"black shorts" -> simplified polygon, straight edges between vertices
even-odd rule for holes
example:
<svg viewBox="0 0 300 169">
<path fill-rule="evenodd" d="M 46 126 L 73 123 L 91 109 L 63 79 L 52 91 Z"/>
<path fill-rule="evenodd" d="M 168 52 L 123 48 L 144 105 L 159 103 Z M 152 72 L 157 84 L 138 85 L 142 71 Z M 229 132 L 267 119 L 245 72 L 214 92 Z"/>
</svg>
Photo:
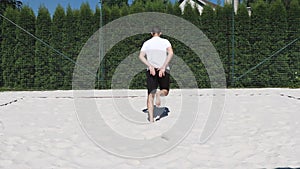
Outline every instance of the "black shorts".
<svg viewBox="0 0 300 169">
<path fill-rule="evenodd" d="M 156 71 L 155 76 L 151 75 L 149 70 L 146 71 L 147 80 L 147 84 L 148 94 L 155 92 L 159 85 L 160 90 L 166 89 L 165 90 L 169 91 L 170 81 L 170 75 L 167 71 L 166 69 L 165 74 L 165 76 L 161 77 L 159 77 L 159 70 L 156 69 Z"/>
</svg>

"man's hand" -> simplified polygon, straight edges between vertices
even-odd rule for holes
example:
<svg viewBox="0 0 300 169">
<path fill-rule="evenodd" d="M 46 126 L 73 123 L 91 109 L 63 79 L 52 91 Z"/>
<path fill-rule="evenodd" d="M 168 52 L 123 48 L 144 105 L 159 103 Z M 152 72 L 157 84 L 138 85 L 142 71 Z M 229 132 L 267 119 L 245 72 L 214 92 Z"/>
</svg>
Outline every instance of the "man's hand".
<svg viewBox="0 0 300 169">
<path fill-rule="evenodd" d="M 168 54 L 166 59 L 165 62 L 161 68 L 159 68 L 159 77 L 161 77 L 165 76 L 165 72 L 166 68 L 168 65 L 170 61 L 173 56 L 173 50 L 171 46 L 167 48 L 167 52 Z"/>
<path fill-rule="evenodd" d="M 155 76 L 156 73 L 154 67 L 149 63 L 145 57 L 146 55 L 146 53 L 141 51 L 139 55 L 139 59 L 146 65 L 147 65 L 150 72 L 150 76 L 151 75 Z"/>
<path fill-rule="evenodd" d="M 161 67 L 160 69 L 159 67 L 159 77 L 161 77 L 165 76 L 165 67 Z"/>
<path fill-rule="evenodd" d="M 149 66 L 150 75 L 151 75 L 155 76 L 156 72 L 153 66 Z"/>
</svg>

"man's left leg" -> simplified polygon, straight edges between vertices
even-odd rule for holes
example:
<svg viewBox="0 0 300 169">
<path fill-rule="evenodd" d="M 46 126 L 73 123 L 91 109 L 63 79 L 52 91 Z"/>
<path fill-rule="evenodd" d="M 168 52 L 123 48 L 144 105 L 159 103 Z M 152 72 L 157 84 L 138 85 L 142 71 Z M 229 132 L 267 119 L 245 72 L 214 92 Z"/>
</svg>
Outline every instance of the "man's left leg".
<svg viewBox="0 0 300 169">
<path fill-rule="evenodd" d="M 165 72 L 165 76 L 164 76 L 158 80 L 159 82 L 160 90 L 156 92 L 156 99 L 155 103 L 157 107 L 158 105 L 158 108 L 161 104 L 161 96 L 167 96 L 169 93 L 170 80 L 169 75 L 170 77 L 169 73 Z"/>
<path fill-rule="evenodd" d="M 163 89 L 156 92 L 156 99 L 155 103 L 157 107 L 160 107 L 161 103 L 161 98 L 159 97 L 163 96 L 167 96 L 169 92 L 167 89 Z"/>
</svg>

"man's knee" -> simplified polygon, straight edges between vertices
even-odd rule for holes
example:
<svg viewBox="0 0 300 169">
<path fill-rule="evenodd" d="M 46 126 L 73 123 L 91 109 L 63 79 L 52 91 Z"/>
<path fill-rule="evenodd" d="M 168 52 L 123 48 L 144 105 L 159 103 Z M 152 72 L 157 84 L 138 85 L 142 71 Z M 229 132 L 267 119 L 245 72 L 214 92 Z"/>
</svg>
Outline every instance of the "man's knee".
<svg viewBox="0 0 300 169">
<path fill-rule="evenodd" d="M 169 92 L 169 90 L 165 89 L 163 89 L 161 94 L 164 96 L 168 96 Z"/>
</svg>

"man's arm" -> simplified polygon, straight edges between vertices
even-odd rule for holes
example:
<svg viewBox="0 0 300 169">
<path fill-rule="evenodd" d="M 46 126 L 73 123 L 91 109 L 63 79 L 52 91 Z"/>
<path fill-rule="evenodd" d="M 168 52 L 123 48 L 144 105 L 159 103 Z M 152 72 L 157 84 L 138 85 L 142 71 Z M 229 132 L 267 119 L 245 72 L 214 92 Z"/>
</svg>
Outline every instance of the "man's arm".
<svg viewBox="0 0 300 169">
<path fill-rule="evenodd" d="M 155 70 L 153 66 L 148 62 L 146 58 L 145 59 L 146 53 L 142 51 L 141 51 L 139 55 L 139 59 L 149 68 L 150 72 L 151 75 L 155 76 Z"/>
<path fill-rule="evenodd" d="M 173 51 L 172 47 L 168 47 L 167 50 L 168 55 L 165 62 L 163 66 L 164 67 L 166 68 L 171 60 L 173 56 Z"/>
<path fill-rule="evenodd" d="M 165 75 L 165 70 L 171 60 L 173 56 L 173 50 L 171 46 L 167 48 L 167 52 L 168 54 L 165 62 L 161 68 L 158 70 L 160 70 L 159 75 L 159 77 L 161 77 Z"/>
</svg>

